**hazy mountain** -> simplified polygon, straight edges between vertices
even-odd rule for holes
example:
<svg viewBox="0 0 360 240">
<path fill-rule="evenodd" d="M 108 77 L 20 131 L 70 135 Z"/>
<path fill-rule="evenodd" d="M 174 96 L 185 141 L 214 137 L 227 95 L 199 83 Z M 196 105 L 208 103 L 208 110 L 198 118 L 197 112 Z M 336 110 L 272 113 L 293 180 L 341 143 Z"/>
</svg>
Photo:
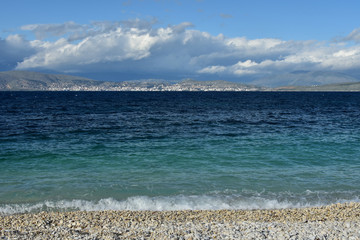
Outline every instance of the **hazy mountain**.
<svg viewBox="0 0 360 240">
<path fill-rule="evenodd" d="M 252 84 L 262 86 L 270 87 L 291 86 L 311 86 L 329 84 L 345 83 L 354 82 L 359 82 L 359 80 L 346 74 L 333 72 L 316 71 L 312 72 L 306 71 L 297 71 L 289 73 L 277 75 L 273 75 L 265 78 L 261 78 L 256 80 L 252 82 Z"/>
<path fill-rule="evenodd" d="M 245 84 L 226 81 L 222 80 L 202 81 L 198 81 L 191 79 L 186 79 L 174 85 L 177 85 L 185 89 L 188 88 L 195 88 L 201 90 L 218 88 L 216 89 L 236 89 L 240 88 L 244 89 L 261 90 L 266 90 L 267 88 L 260 87 L 252 85 Z"/>
<path fill-rule="evenodd" d="M 7 72 L 0 72 L 0 91 L 270 91 L 349 91 L 360 91 L 360 81 L 347 75 L 341 74 L 333 74 L 326 72 L 295 72 L 288 74 L 282 76 L 276 83 L 282 87 L 268 88 L 219 80 L 211 81 L 199 81 L 188 79 L 181 81 L 171 81 L 152 79 L 117 82 L 113 82 L 99 81 L 76 76 L 56 74 L 47 74 L 35 72 L 17 71 L 9 71 Z M 294 79 L 290 82 L 294 86 L 281 86 L 289 81 L 290 78 Z M 345 82 L 330 84 L 321 84 L 328 82 L 339 82 L 344 80 Z M 307 84 L 308 86 L 300 85 Z"/>
<path fill-rule="evenodd" d="M 353 82 L 349 83 L 344 83 L 332 84 L 328 84 L 317 86 L 294 86 L 280 87 L 273 90 L 282 91 L 360 91 L 360 82 Z"/>
<path fill-rule="evenodd" d="M 255 87 L 255 86 L 223 81 L 205 81 L 185 80 L 178 82 L 152 79 L 120 82 L 111 82 L 99 81 L 75 76 L 55 74 L 45 74 L 36 72 L 18 71 L 10 71 L 6 72 L 0 72 L 0 90 L 3 91 L 252 91 L 265 90 L 265 88 Z"/>
<path fill-rule="evenodd" d="M 83 86 L 98 85 L 102 84 L 102 82 L 81 77 L 65 75 L 55 74 L 45 74 L 36 72 L 20 71 L 9 71 L 5 72 L 0 72 L 0 90 L 26 90 L 30 91 L 37 90 L 48 90 L 51 88 L 64 88 L 74 86 Z"/>
</svg>

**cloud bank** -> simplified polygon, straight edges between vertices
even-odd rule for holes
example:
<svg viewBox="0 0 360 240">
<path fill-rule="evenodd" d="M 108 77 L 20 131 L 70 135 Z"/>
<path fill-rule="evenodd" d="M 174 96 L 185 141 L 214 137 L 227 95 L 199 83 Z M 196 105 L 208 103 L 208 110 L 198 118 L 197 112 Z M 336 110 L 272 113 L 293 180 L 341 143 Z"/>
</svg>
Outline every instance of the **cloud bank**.
<svg viewBox="0 0 360 240">
<path fill-rule="evenodd" d="M 7 39 L 1 39 L 0 37 L 0 70 L 2 69 L 6 70 L 10 70 L 16 67 L 18 63 L 23 61 L 24 59 L 33 55 L 37 53 L 36 49 L 32 47 L 30 42 L 24 39 L 24 37 L 19 35 L 11 35 L 6 38 Z"/>
<path fill-rule="evenodd" d="M 228 38 L 222 35 L 213 36 L 206 32 L 196 30 L 191 23 L 186 22 L 173 26 L 154 28 L 156 20 L 150 21 L 133 20 L 124 22 L 96 22 L 86 25 L 82 25 L 72 22 L 60 24 L 33 24 L 20 27 L 25 31 L 31 31 L 36 36 L 36 40 L 29 41 L 18 35 L 11 35 L 4 39 L 0 39 L 0 51 L 4 57 L 0 65 L 14 66 L 18 70 L 35 70 L 42 69 L 70 73 L 99 72 L 140 73 L 151 77 L 160 73 L 166 74 L 174 79 L 185 76 L 197 78 L 240 79 L 253 78 L 302 70 L 311 71 L 329 71 L 350 72 L 355 75 L 360 66 L 360 30 L 356 29 L 347 36 L 336 42 L 320 42 L 315 40 L 303 41 L 286 41 L 268 38 L 260 39 L 247 39 L 246 37 Z"/>
</svg>

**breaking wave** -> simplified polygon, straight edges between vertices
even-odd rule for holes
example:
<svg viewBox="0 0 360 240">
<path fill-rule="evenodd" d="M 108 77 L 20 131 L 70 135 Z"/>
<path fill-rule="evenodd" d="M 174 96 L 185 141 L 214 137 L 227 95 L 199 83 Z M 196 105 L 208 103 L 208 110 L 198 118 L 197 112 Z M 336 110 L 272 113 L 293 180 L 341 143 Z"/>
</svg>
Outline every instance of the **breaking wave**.
<svg viewBox="0 0 360 240">
<path fill-rule="evenodd" d="M 241 209 L 245 210 L 254 209 L 272 209 L 309 207 L 326 205 L 334 203 L 355 202 L 359 202 L 359 197 L 333 199 L 332 201 L 319 199 L 315 200 L 303 199 L 283 199 L 283 200 L 267 198 L 256 196 L 245 198 L 233 195 L 229 196 L 195 195 L 192 196 L 179 195 L 175 196 L 162 196 L 156 197 L 140 196 L 130 197 L 124 200 L 118 200 L 111 198 L 107 198 L 96 201 L 81 200 L 77 199 L 72 200 L 46 201 L 30 204 L 31 203 L 17 204 L 0 204 L 0 215 L 6 215 L 24 213 L 34 213 L 44 211 L 90 211 L 113 210 L 151 210 L 155 211 L 178 210 L 208 210 L 231 209 Z"/>
</svg>

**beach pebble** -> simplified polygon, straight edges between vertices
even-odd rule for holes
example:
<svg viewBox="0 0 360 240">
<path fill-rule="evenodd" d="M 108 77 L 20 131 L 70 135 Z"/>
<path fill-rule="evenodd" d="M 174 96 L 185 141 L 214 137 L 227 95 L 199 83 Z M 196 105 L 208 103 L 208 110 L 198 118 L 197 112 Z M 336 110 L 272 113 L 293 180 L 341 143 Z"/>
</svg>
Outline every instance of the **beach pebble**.
<svg viewBox="0 0 360 240">
<path fill-rule="evenodd" d="M 271 210 L 224 210 L 202 211 L 139 211 L 63 212 L 43 212 L 35 214 L 24 214 L 4 216 L 0 216 L 0 239 L 176 239 L 180 240 L 211 239 L 332 239 L 360 239 L 360 203 L 346 203 L 314 208 Z"/>
</svg>

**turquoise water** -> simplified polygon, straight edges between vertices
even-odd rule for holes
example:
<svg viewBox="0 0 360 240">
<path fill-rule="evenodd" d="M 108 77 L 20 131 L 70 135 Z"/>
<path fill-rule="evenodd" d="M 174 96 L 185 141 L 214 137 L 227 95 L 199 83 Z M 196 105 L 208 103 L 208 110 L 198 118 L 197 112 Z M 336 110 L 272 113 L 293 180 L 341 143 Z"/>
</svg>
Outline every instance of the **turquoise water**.
<svg viewBox="0 0 360 240">
<path fill-rule="evenodd" d="M 314 206 L 347 201 L 360 201 L 360 93 L 327 93 L 213 92 L 172 92 L 0 92 L 0 214 L 47 210 L 61 211 L 76 210 L 128 209 L 132 210 L 217 209 L 242 209 Z"/>
</svg>

